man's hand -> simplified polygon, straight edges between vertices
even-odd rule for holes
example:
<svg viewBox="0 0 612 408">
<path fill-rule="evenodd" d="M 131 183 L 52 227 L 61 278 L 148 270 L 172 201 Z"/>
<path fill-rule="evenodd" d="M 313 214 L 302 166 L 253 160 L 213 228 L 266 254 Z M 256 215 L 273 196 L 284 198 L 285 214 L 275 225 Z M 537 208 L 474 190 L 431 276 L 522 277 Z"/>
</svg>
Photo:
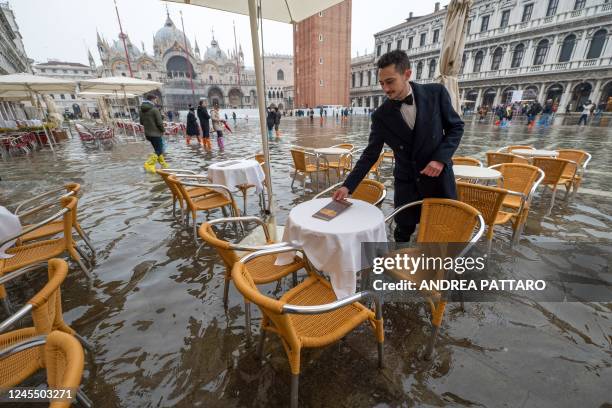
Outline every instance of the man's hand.
<svg viewBox="0 0 612 408">
<path fill-rule="evenodd" d="M 419 173 L 430 177 L 437 177 L 441 173 L 444 168 L 444 164 L 440 162 L 436 161 L 432 161 Z"/>
<path fill-rule="evenodd" d="M 348 188 L 343 186 L 334 192 L 333 197 L 333 199 L 337 201 L 341 201 L 347 198 L 349 194 L 349 192 Z"/>
</svg>

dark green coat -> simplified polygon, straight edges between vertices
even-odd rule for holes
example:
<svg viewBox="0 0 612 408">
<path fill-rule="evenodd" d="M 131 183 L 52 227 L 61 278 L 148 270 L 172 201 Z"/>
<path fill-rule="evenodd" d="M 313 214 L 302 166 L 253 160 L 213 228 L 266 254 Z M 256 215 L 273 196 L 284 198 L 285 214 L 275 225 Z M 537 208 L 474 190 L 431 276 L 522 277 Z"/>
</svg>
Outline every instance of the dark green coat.
<svg viewBox="0 0 612 408">
<path fill-rule="evenodd" d="M 151 137 L 161 137 L 164 132 L 164 128 L 162 118 L 160 112 L 150 101 L 146 101 L 141 104 L 140 110 L 140 124 L 144 126 L 144 132 L 146 136 Z"/>
</svg>

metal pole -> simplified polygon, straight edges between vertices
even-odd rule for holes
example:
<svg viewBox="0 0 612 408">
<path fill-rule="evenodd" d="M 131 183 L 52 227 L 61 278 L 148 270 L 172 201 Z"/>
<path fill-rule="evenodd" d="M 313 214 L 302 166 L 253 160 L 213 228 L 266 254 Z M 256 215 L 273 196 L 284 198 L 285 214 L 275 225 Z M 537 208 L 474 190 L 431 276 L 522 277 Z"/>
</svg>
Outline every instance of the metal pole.
<svg viewBox="0 0 612 408">
<path fill-rule="evenodd" d="M 123 33 L 122 26 L 119 14 L 117 5 L 116 0 L 114 0 L 115 7 L 118 21 L 120 30 L 120 37 L 122 40 L 126 57 L 128 67 L 129 71 L 130 77 L 133 77 L 133 74 L 130 61 L 129 54 L 127 48 L 125 39 L 126 35 Z"/>
<path fill-rule="evenodd" d="M 182 11 L 180 11 L 181 19 L 181 23 L 184 36 L 184 50 L 186 55 L 187 63 L 188 61 L 189 73 L 190 85 L 191 85 L 193 101 L 192 102 L 195 107 L 196 103 L 195 92 L 194 88 L 193 79 L 193 72 L 192 65 L 189 58 L 189 54 L 187 50 L 187 43 L 183 20 Z"/>
<path fill-rule="evenodd" d="M 241 86 L 240 69 L 240 56 L 239 58 L 237 43 L 235 29 L 235 23 L 233 22 L 234 43 L 235 43 L 236 64 L 238 80 L 238 88 L 240 92 L 240 104 L 239 108 L 243 108 L 243 98 Z"/>
<path fill-rule="evenodd" d="M 270 214 L 274 216 L 275 210 L 275 203 L 273 197 L 273 193 L 270 166 L 270 159 L 268 142 L 266 124 L 265 101 L 264 88 L 263 67 L 259 42 L 258 28 L 258 24 L 257 20 L 258 12 L 256 4 L 256 0 L 248 0 L 250 25 L 252 43 L 256 78 L 256 84 L 261 136 L 263 151 L 265 162 L 264 168 L 266 177 L 266 185 L 268 192 L 268 200 L 269 198 L 268 209 Z"/>
</svg>

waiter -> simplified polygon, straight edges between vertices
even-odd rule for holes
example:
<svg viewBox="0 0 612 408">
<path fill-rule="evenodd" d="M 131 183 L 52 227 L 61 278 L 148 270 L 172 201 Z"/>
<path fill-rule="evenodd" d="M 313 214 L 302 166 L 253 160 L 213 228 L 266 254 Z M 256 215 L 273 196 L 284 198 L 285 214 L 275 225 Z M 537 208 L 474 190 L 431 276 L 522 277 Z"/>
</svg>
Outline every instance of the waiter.
<svg viewBox="0 0 612 408">
<path fill-rule="evenodd" d="M 393 150 L 395 157 L 394 180 L 394 207 L 425 198 L 456 198 L 456 188 L 451 159 L 460 142 L 463 133 L 464 123 L 452 107 L 450 97 L 445 87 L 440 84 L 432 84 L 420 85 L 409 81 L 412 72 L 407 54 L 400 49 L 383 54 L 377 62 L 379 82 L 388 99 L 372 114 L 372 122 L 368 145 L 341 187 L 333 195 L 334 200 L 342 200 L 354 191 L 378 159 L 385 143 Z M 408 242 L 419 221 L 420 215 L 420 206 L 402 212 L 395 217 L 396 225 L 394 236 L 396 242 Z"/>
</svg>

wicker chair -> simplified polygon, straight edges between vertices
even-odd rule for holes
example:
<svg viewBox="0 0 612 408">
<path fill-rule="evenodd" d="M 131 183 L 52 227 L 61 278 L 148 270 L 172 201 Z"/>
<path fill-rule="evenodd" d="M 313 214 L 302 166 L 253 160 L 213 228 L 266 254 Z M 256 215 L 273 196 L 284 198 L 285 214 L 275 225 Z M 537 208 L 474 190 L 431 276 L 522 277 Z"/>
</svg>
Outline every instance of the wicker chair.
<svg viewBox="0 0 612 408">
<path fill-rule="evenodd" d="M 0 279 L 1 284 L 40 268 L 46 265 L 48 270 L 48 281 L 43 288 L 20 309 L 0 324 L 0 333 L 4 332 L 25 316 L 31 312 L 32 315 L 33 327 L 20 329 L 22 333 L 22 337 L 31 337 L 49 334 L 51 331 L 58 330 L 74 336 L 89 350 L 93 350 L 93 347 L 83 338 L 67 325 L 63 319 L 61 295 L 60 287 L 67 275 L 68 271 L 68 266 L 65 260 L 56 258 L 48 260 L 48 263 L 40 263 L 23 268 L 1 278 Z"/>
<path fill-rule="evenodd" d="M 0 243 L 0 247 L 52 222 L 63 217 L 64 233 L 60 238 L 56 238 L 35 242 L 13 247 L 7 250 L 6 253 L 15 256 L 5 259 L 0 259 L 0 277 L 6 275 L 24 267 L 54 258 L 59 256 L 66 252 L 79 266 L 91 282 L 93 277 L 88 269 L 83 262 L 72 237 L 73 221 L 73 213 L 75 210 L 78 199 L 74 196 L 61 198 L 63 209 L 52 216 L 29 228 L 24 230 L 19 234 L 6 239 Z M 7 310 L 11 310 L 9 304 L 4 286 L 0 284 L 0 297 L 4 302 Z"/>
<path fill-rule="evenodd" d="M 378 296 L 370 292 L 363 292 L 338 300 L 330 284 L 326 279 L 311 271 L 306 279 L 286 293 L 278 300 L 262 294 L 258 289 L 252 277 L 251 266 L 258 258 L 289 251 L 295 251 L 295 247 L 287 246 L 274 249 L 264 250 L 249 254 L 235 264 L 232 270 L 232 278 L 236 287 L 245 298 L 259 307 L 263 315 L 258 348 L 259 357 L 263 357 L 265 337 L 268 331 L 280 336 L 289 361 L 291 376 L 291 387 L 290 406 L 294 408 L 298 407 L 298 390 L 301 367 L 301 349 L 306 348 L 321 348 L 336 342 L 344 337 L 362 323 L 369 322 L 374 331 L 378 346 L 379 366 L 383 367 L 383 349 L 384 335 L 382 311 Z M 376 306 L 375 312 L 358 302 L 369 297 L 374 299 Z"/>
<path fill-rule="evenodd" d="M 173 216 L 176 216 L 176 204 L 179 203 L 181 214 L 181 223 L 185 216 L 184 212 L 185 200 L 179 188 L 173 183 L 168 180 L 169 177 L 174 174 L 183 174 L 196 175 L 196 173 L 190 170 L 180 169 L 156 169 L 156 170 L 171 192 L 173 201 Z M 194 198 L 203 196 L 212 192 L 209 188 L 199 187 L 190 187 L 185 189 L 190 198 L 194 199 Z"/>
<path fill-rule="evenodd" d="M 312 173 L 317 173 L 317 171 L 322 171 L 326 172 L 328 184 L 330 179 L 329 172 L 329 168 L 327 160 L 325 157 L 320 157 L 313 153 L 296 148 L 290 149 L 294 165 L 294 173 L 291 185 L 292 190 L 297 174 L 301 172 L 304 176 L 302 187 L 305 191 L 305 186 L 306 176 L 310 177 L 312 184 Z M 312 160 L 316 160 L 317 164 L 312 164 Z M 324 163 L 319 163 L 321 159 Z M 317 185 L 318 183 L 318 175 L 317 177 Z"/>
<path fill-rule="evenodd" d="M 352 153 L 348 153 L 342 154 L 338 156 L 338 161 L 328 161 L 327 165 L 331 169 L 335 169 L 338 179 L 343 176 L 348 172 L 352 171 L 352 157 L 353 159 Z"/>
<path fill-rule="evenodd" d="M 583 179 L 586 168 L 592 156 L 588 153 L 586 151 L 573 149 L 558 149 L 558 158 L 569 160 L 576 164 L 567 165 L 563 173 L 560 181 L 566 187 L 566 199 L 568 198 L 571 188 L 572 190 L 572 195 L 575 195 Z"/>
<path fill-rule="evenodd" d="M 487 166 L 489 167 L 500 164 L 507 163 L 515 163 L 528 164 L 528 160 L 524 158 L 510 153 L 492 152 L 486 152 Z"/>
<path fill-rule="evenodd" d="M 24 220 L 32 216 L 59 204 L 62 197 L 79 196 L 80 188 L 80 184 L 76 183 L 66 183 L 63 188 L 57 189 L 44 193 L 20 203 L 15 210 L 15 214 L 19 217 L 24 229 L 29 229 L 33 225 L 27 225 Z M 62 220 L 58 220 L 49 223 L 42 227 L 34 230 L 20 237 L 18 244 L 24 243 L 60 234 L 64 231 L 64 224 Z M 92 263 L 96 255 L 95 249 L 88 234 L 83 230 L 78 221 L 76 205 L 73 214 L 73 228 L 89 248 L 91 252 L 89 259 Z M 52 197 L 49 201 L 41 199 Z"/>
<path fill-rule="evenodd" d="M 203 181 L 205 182 L 208 180 L 206 176 L 181 174 L 173 174 L 168 177 L 168 181 L 178 190 L 184 199 L 188 211 L 186 219 L 187 224 L 191 213 L 193 224 L 193 233 L 195 242 L 197 243 L 197 211 L 204 211 L 208 212 L 214 209 L 221 209 L 226 217 L 226 208 L 229 208 L 232 216 L 236 217 L 241 214 L 231 192 L 226 186 L 215 184 L 199 184 Z M 187 188 L 190 187 L 198 187 L 208 189 L 208 193 L 194 197 L 191 197 Z M 224 192 L 216 191 L 220 190 Z"/>
<path fill-rule="evenodd" d="M 502 211 L 501 208 L 506 195 L 510 193 L 521 196 L 523 194 L 508 191 L 500 188 L 471 183 L 457 182 L 457 188 L 458 200 L 470 205 L 476 209 L 482 214 L 484 221 L 487 226 L 487 251 L 490 251 L 495 225 L 500 225 L 509 222 L 515 215 L 510 212 Z"/>
<path fill-rule="evenodd" d="M 421 214 L 416 244 L 442 243 L 467 243 L 457 258 L 464 256 L 480 238 L 484 231 L 484 220 L 479 211 L 468 204 L 454 200 L 446 199 L 431 198 L 420 201 L 411 202 L 397 208 L 384 219 L 388 223 L 400 212 L 416 206 L 421 205 Z M 430 307 L 431 313 L 431 322 L 434 329 L 423 358 L 430 359 L 434 348 L 435 342 L 441 326 L 446 305 L 445 293 L 434 291 L 421 292 L 425 297 Z M 434 278 L 428 270 L 411 271 L 401 270 L 389 270 L 388 272 L 397 279 L 415 282 L 418 288 L 421 281 Z M 415 248 L 405 248 L 397 250 L 398 254 L 406 253 L 415 255 Z M 473 233 L 477 223 L 479 224 L 477 232 Z M 437 271 L 435 278 L 442 278 Z"/>
<path fill-rule="evenodd" d="M 235 263 L 239 260 L 239 256 L 235 251 L 247 251 L 252 252 L 256 250 L 264 249 L 266 247 L 251 247 L 238 244 L 234 244 L 218 238 L 213 228 L 213 225 L 253 221 L 260 225 L 263 229 L 268 247 L 274 243 L 270 238 L 269 232 L 264 222 L 260 219 L 256 217 L 236 217 L 234 218 L 222 218 L 213 220 L 202 224 L 199 229 L 199 235 L 202 240 L 211 246 L 215 248 L 222 259 L 226 268 L 223 301 L 225 307 L 227 307 L 228 301 L 228 294 L 231 277 L 231 271 Z M 264 284 L 276 281 L 292 273 L 294 285 L 297 284 L 297 279 L 296 272 L 305 266 L 304 261 L 300 258 L 296 256 L 293 263 L 286 265 L 278 266 L 274 264 L 276 260 L 276 256 L 267 256 L 256 259 L 251 266 L 251 276 L 256 285 Z"/>
<path fill-rule="evenodd" d="M 568 165 L 574 168 L 571 172 L 575 173 L 576 169 L 576 163 L 569 160 L 563 159 L 543 157 L 534 157 L 532 164 L 545 172 L 545 176 L 541 183 L 545 186 L 549 186 L 552 190 L 552 196 L 549 211 L 551 210 L 554 205 L 557 187 L 560 183 L 565 169 Z"/>
<path fill-rule="evenodd" d="M 468 157 L 458 156 L 454 156 L 456 157 L 452 157 L 452 161 L 453 165 L 463 165 L 472 166 L 483 167 L 482 163 L 478 160 L 474 158 Z"/>
<path fill-rule="evenodd" d="M 502 176 L 502 180 L 499 187 L 508 190 L 509 194 L 505 196 L 502 207 L 512 213 L 513 238 L 515 242 L 518 242 L 528 216 L 529 211 L 534 193 L 544 177 L 544 172 L 540 169 L 531 165 L 516 163 L 506 163 L 490 167 L 501 172 Z"/>
<path fill-rule="evenodd" d="M 512 153 L 513 150 L 526 149 L 534 150 L 536 149 L 532 146 L 528 145 L 508 145 L 510 146 L 505 146 L 497 150 L 497 152 L 503 152 Z"/>
<path fill-rule="evenodd" d="M 343 143 L 331 146 L 331 147 L 337 148 L 340 148 L 348 150 L 351 152 L 355 149 L 354 145 L 352 144 L 347 143 Z"/>
<path fill-rule="evenodd" d="M 395 161 L 394 153 L 392 150 L 388 150 L 386 148 L 383 152 L 383 160 L 388 159 L 392 160 L 391 161 L 392 167 L 394 164 L 394 159 Z"/>
<path fill-rule="evenodd" d="M 363 179 L 351 195 L 351 198 L 359 200 L 365 201 L 378 207 L 382 204 L 387 194 L 386 187 L 381 183 L 377 181 L 369 179 Z M 332 186 L 313 197 L 313 199 L 317 199 L 341 186 L 341 182 Z"/>
<path fill-rule="evenodd" d="M 84 407 L 91 407 L 93 403 L 79 390 L 84 366 L 84 355 L 82 347 L 74 337 L 61 331 L 52 331 L 48 336 L 24 337 L 21 329 L 0 335 L 0 388 L 6 389 L 17 386 L 40 370 L 45 368 L 47 385 L 51 389 L 69 389 L 73 392 L 70 399 L 53 400 L 49 405 L 50 408 L 69 408 L 72 404 L 72 398 L 76 398 Z"/>
</svg>

